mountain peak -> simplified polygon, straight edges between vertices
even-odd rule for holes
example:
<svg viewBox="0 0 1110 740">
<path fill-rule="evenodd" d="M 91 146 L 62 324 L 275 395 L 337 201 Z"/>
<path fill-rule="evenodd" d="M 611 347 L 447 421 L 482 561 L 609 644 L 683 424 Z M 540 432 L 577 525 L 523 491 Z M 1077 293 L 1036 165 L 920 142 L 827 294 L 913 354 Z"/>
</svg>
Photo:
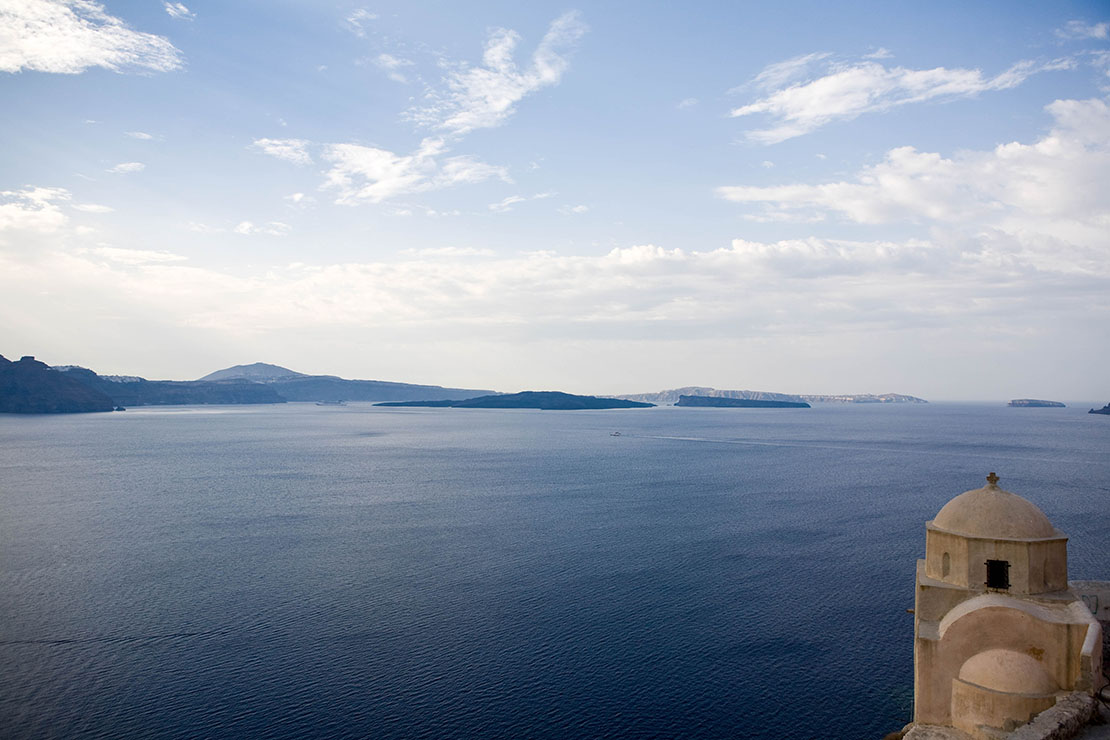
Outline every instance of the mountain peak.
<svg viewBox="0 0 1110 740">
<path fill-rule="evenodd" d="M 199 379 L 203 381 L 215 381 L 239 379 L 244 379 L 259 382 L 263 382 L 296 377 L 306 377 L 305 374 L 299 373 L 280 366 L 259 362 L 251 364 L 234 366 L 213 372 Z"/>
</svg>

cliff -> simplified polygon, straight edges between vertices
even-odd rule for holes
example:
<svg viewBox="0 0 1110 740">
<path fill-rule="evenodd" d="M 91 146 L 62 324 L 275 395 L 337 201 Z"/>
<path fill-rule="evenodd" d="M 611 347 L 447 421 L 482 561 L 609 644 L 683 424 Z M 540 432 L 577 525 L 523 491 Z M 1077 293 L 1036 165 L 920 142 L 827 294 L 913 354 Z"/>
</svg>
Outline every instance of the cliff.
<svg viewBox="0 0 1110 740">
<path fill-rule="evenodd" d="M 541 392 L 527 391 L 513 394 L 491 395 L 456 401 L 444 400 L 426 401 L 390 402 L 374 404 L 378 406 L 403 407 L 433 407 L 519 409 L 564 410 L 616 409 L 625 408 L 648 408 L 654 404 L 617 399 L 575 395 L 560 392 L 546 391 Z"/>
<path fill-rule="evenodd" d="M 30 356 L 26 356 L 13 363 L 0 355 L 0 412 L 36 414 L 43 413 L 69 413 L 111 411 L 115 405 L 109 396 L 52 369 Z"/>
<path fill-rule="evenodd" d="M 833 395 L 805 394 L 801 395 L 762 391 L 740 390 L 720 390 L 709 387 L 684 387 L 652 393 L 618 395 L 617 398 L 662 404 L 676 404 L 682 395 L 773 401 L 819 403 L 928 403 L 923 399 L 908 395 L 892 393 L 882 394 L 847 394 Z"/>
<path fill-rule="evenodd" d="M 719 397 L 682 395 L 675 405 L 686 407 L 746 408 L 811 408 L 810 404 L 803 402 L 771 400 L 746 399 Z"/>
<path fill-rule="evenodd" d="M 1110 403 L 1109 403 L 1100 409 L 1090 409 L 1088 413 L 1091 414 L 1097 414 L 1110 415 Z"/>
</svg>

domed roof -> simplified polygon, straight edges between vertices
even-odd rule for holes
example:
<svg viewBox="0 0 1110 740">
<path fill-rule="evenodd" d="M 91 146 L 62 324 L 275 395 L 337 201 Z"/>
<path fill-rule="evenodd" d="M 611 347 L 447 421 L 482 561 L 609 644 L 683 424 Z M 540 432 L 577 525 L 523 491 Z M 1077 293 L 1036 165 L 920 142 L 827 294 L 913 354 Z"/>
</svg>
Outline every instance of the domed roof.
<svg viewBox="0 0 1110 740">
<path fill-rule="evenodd" d="M 992 472 L 985 487 L 965 492 L 955 497 L 942 507 L 932 523 L 936 527 L 959 535 L 1000 539 L 1038 539 L 1062 536 L 1038 507 L 1020 496 L 1002 489 L 997 485 L 998 477 Z"/>
<path fill-rule="evenodd" d="M 1045 695 L 1056 692 L 1059 688 L 1040 662 L 1027 654 L 1005 649 L 992 649 L 977 654 L 966 660 L 959 672 L 959 679 L 991 690 L 1008 693 Z"/>
</svg>

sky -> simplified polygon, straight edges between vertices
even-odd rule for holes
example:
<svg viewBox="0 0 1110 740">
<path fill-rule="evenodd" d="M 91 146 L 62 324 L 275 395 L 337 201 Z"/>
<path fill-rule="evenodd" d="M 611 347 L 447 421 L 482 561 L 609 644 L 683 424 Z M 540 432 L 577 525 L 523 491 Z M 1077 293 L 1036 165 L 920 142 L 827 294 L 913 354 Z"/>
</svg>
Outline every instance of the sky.
<svg viewBox="0 0 1110 740">
<path fill-rule="evenodd" d="M 617 394 L 696 385 L 793 393 L 906 393 L 933 400 L 1039 398 L 1106 402 L 1110 397 L 1110 8 L 1108 2 L 594 2 L 577 6 L 539 2 L 412 2 L 0 0 L 0 354 L 157 379 L 193 379 L 226 366 L 262 361 L 309 373 L 477 388 Z"/>
</svg>

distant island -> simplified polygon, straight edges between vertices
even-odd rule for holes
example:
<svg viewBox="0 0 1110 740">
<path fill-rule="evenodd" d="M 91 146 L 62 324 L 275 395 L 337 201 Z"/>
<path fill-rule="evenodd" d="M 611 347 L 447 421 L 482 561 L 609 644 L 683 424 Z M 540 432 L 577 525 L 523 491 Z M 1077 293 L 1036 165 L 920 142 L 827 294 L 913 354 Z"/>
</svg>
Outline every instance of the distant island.
<svg viewBox="0 0 1110 740">
<path fill-rule="evenodd" d="M 695 396 L 752 400 L 815 403 L 873 403 L 877 404 L 928 403 L 923 399 L 908 395 L 892 393 L 880 394 L 846 394 L 838 395 L 790 394 L 762 391 L 738 390 L 720 390 L 709 387 L 685 387 L 652 393 L 618 395 L 619 398 L 663 405 L 677 404 L 681 396 Z"/>
<path fill-rule="evenodd" d="M 690 407 L 743 408 L 811 408 L 810 404 L 805 402 L 769 400 L 735 398 L 689 395 L 681 395 L 675 406 Z"/>
<path fill-rule="evenodd" d="M 268 386 L 284 399 L 290 401 L 334 402 L 343 401 L 395 401 L 451 399 L 460 400 L 496 393 L 488 389 L 467 389 L 374 380 L 352 380 L 330 375 L 308 375 L 267 363 L 255 363 L 247 365 L 239 365 L 220 370 L 200 378 L 200 381 L 228 381 L 233 380 L 248 381 Z"/>
<path fill-rule="evenodd" d="M 464 408 L 566 410 L 583 410 L 641 408 L 651 407 L 656 404 L 619 399 L 577 395 L 552 391 L 526 391 L 512 394 L 490 395 L 462 400 L 413 401 L 376 403 L 375 406 L 396 407 L 441 407 Z"/>
<path fill-rule="evenodd" d="M 136 376 L 101 375 L 92 370 L 74 365 L 49 366 L 26 355 L 16 363 L 0 356 L 0 413 L 72 413 L 119 410 L 125 407 L 153 405 L 272 404 L 300 401 L 334 404 L 344 401 L 372 401 L 446 399 L 464 400 L 494 391 L 366 380 L 349 380 L 333 376 L 312 376 L 264 363 L 236 366 L 215 372 L 194 381 L 149 380 Z"/>
<path fill-rule="evenodd" d="M 1110 415 L 1110 402 L 1100 409 L 1090 409 L 1088 413 L 1091 414 L 1095 414 Z"/>
<path fill-rule="evenodd" d="M 1044 408 L 1048 407 L 1055 408 L 1066 408 L 1065 404 L 1060 402 L 1047 400 L 1033 399 L 1015 399 L 1006 404 L 1010 407 L 1033 408 Z"/>
</svg>

